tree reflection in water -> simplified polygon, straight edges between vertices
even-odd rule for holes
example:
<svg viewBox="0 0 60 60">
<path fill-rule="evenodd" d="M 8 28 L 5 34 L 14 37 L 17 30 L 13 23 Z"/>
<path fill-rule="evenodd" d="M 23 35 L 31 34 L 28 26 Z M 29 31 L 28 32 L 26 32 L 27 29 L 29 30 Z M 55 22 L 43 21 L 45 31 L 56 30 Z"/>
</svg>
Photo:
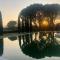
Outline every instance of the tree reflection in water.
<svg viewBox="0 0 60 60">
<path fill-rule="evenodd" d="M 2 56 L 3 52 L 3 38 L 1 38 L 0 41 L 0 56 Z"/>
<path fill-rule="evenodd" d="M 44 58 L 46 56 L 50 56 L 48 57 L 53 56 L 60 56 L 59 52 L 60 48 L 60 47 L 56 41 L 54 37 L 52 32 L 39 32 L 30 34 L 23 35 L 21 36 L 20 34 L 19 39 L 19 44 L 21 49 L 23 53 L 30 56 L 34 58 L 38 58 L 36 59 L 40 58 Z"/>
<path fill-rule="evenodd" d="M 8 37 L 8 39 L 10 39 L 12 41 L 17 40 L 17 37 L 15 36 L 11 36 L 13 37 Z"/>
</svg>

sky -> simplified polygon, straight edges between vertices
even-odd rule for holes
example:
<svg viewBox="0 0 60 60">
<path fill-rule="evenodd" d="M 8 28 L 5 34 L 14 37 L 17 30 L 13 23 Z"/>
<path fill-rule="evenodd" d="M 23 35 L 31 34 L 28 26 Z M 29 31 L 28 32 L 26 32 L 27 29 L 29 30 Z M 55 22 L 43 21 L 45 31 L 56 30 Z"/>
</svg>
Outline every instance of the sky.
<svg viewBox="0 0 60 60">
<path fill-rule="evenodd" d="M 30 5 L 35 3 L 44 4 L 57 4 L 55 3 L 60 4 L 60 0 L 0 0 L 0 10 L 2 13 L 3 24 L 4 28 L 10 20 L 14 20 L 17 21 L 19 13 L 22 9 Z"/>
</svg>

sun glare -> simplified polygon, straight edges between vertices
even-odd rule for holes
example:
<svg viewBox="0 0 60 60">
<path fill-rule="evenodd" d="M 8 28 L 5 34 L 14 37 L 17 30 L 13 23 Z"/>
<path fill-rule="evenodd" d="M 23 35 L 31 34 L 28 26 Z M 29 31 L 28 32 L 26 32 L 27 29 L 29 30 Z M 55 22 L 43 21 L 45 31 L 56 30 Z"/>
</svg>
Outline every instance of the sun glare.
<svg viewBox="0 0 60 60">
<path fill-rule="evenodd" d="M 43 22 L 42 20 L 42 25 L 44 26 L 48 26 L 48 21 L 44 20 Z"/>
<path fill-rule="evenodd" d="M 54 24 L 56 24 L 60 23 L 60 19 L 56 19 L 58 20 L 55 20 Z"/>
</svg>

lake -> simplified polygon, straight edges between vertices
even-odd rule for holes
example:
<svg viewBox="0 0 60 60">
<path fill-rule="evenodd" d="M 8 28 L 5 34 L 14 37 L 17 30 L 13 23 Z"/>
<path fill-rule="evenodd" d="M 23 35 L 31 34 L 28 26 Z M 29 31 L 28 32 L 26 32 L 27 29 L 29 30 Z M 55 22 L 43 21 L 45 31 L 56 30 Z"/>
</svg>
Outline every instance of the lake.
<svg viewBox="0 0 60 60">
<path fill-rule="evenodd" d="M 40 42 L 40 39 L 39 39 L 39 32 L 38 33 L 36 33 L 36 36 L 35 33 L 32 33 L 33 34 L 21 35 L 19 36 L 17 34 L 15 34 L 12 36 L 12 34 L 8 34 L 9 36 L 6 35 L 7 36 L 0 39 L 0 60 L 60 60 L 60 45 L 59 45 L 60 43 L 59 43 L 60 38 L 55 37 L 57 42 L 57 43 L 55 43 L 56 45 L 53 46 L 49 46 L 49 48 L 44 48 L 45 46 L 43 43 L 42 46 L 40 46 L 41 45 L 41 43 L 39 43 Z M 46 39 L 45 37 L 44 38 Z M 44 47 L 42 48 L 42 47 Z M 32 40 L 32 41 L 31 41 Z M 35 40 L 36 40 L 36 41 Z M 35 41 L 35 42 L 34 41 Z M 43 49 L 44 49 L 44 50 Z"/>
</svg>

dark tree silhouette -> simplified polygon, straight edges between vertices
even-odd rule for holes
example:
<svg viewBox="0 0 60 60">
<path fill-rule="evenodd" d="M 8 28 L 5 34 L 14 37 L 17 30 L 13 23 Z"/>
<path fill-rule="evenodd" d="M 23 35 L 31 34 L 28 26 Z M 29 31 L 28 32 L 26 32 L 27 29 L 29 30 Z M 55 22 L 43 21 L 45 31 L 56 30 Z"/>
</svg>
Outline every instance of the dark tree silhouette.
<svg viewBox="0 0 60 60">
<path fill-rule="evenodd" d="M 49 30 L 51 31 L 54 31 L 55 30 L 54 27 L 54 22 L 58 14 L 60 14 L 60 5 L 58 4 L 48 4 L 44 6 L 45 16 L 49 17 L 49 28 L 50 26 Z"/>
<path fill-rule="evenodd" d="M 0 34 L 3 34 L 3 28 L 2 17 L 1 10 L 0 12 Z"/>
<path fill-rule="evenodd" d="M 36 20 L 40 21 L 38 23 L 40 28 L 39 31 L 41 31 L 42 26 L 40 26 L 42 21 L 46 17 L 48 18 L 49 21 L 49 28 L 48 31 L 54 31 L 54 21 L 58 14 L 60 14 L 60 5 L 59 4 L 47 4 L 47 5 L 42 5 L 42 4 L 33 4 L 33 5 L 31 5 L 23 9 L 19 14 L 19 16 L 18 16 L 18 28 L 20 26 L 20 17 L 22 19 L 22 22 L 21 22 L 22 24 L 21 24 L 22 26 L 21 27 L 22 27 L 22 31 L 24 30 L 25 31 L 27 32 L 29 30 L 32 31 L 33 28 L 33 26 L 32 26 L 32 21 L 35 19 L 35 23 L 34 24 L 36 25 Z M 25 30 L 23 29 L 23 25 L 25 24 Z M 25 21 L 25 23 L 23 23 Z M 36 26 L 35 27 L 36 28 Z M 21 17 L 22 17 L 22 18 Z M 20 29 L 20 28 L 19 28 Z M 34 31 L 34 30 L 33 31 Z M 38 30 L 37 31 L 38 31 Z M 44 31 L 44 30 L 43 30 Z"/>
<path fill-rule="evenodd" d="M 35 4 L 27 7 L 27 8 L 23 9 L 19 15 L 18 17 L 18 27 L 21 26 L 19 25 L 21 23 L 19 22 L 22 15 L 22 23 L 23 23 L 23 18 L 25 18 L 25 28 L 26 30 L 25 30 L 26 32 L 30 30 L 30 32 L 32 31 L 32 21 L 34 17 L 36 19 L 36 12 L 42 10 L 42 4 L 40 5 L 40 4 Z M 22 27 L 22 28 L 24 28 Z M 23 30 L 23 29 L 22 30 Z"/>
<path fill-rule="evenodd" d="M 2 17 L 1 10 L 0 12 L 0 36 L 3 36 L 3 28 Z M 4 55 L 3 54 L 3 38 L 0 38 L 0 56 Z"/>
<path fill-rule="evenodd" d="M 55 26 L 55 30 L 60 31 L 60 23 L 57 23 Z"/>
<path fill-rule="evenodd" d="M 7 25 L 7 27 L 9 31 L 16 31 L 17 29 L 17 25 L 16 21 L 10 21 Z"/>
</svg>

